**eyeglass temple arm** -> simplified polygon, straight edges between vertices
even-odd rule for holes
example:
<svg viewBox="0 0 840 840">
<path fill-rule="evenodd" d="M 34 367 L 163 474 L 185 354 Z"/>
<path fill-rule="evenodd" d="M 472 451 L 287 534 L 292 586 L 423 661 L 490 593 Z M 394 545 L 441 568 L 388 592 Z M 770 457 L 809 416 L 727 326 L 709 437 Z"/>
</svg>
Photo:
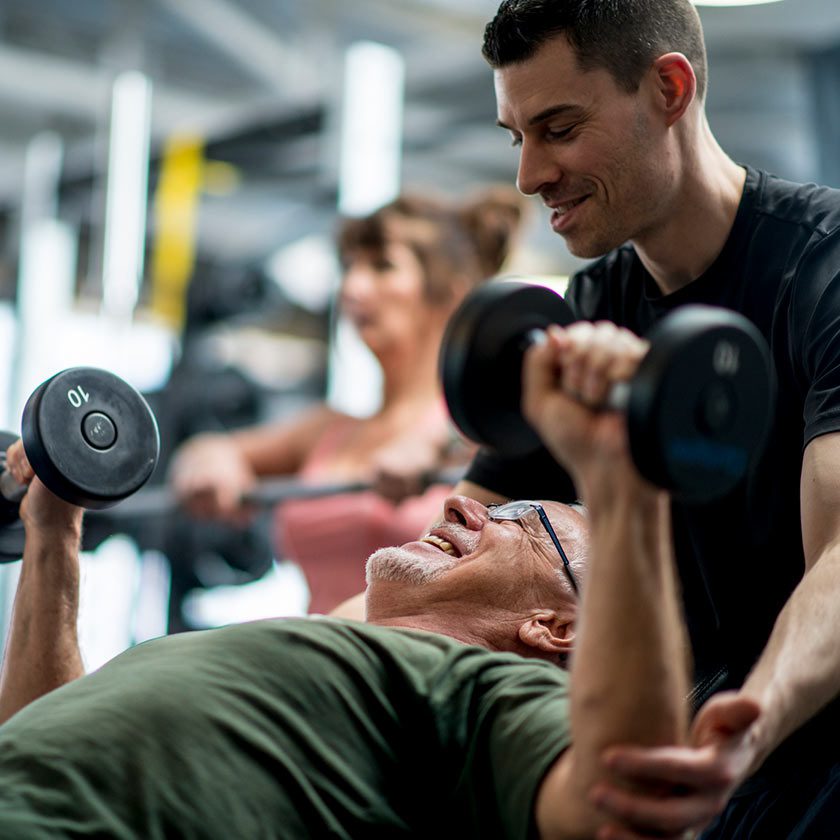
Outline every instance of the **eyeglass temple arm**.
<svg viewBox="0 0 840 840">
<path fill-rule="evenodd" d="M 549 535 L 561 558 L 568 575 L 571 584 L 576 594 L 579 594 L 577 582 L 571 568 L 570 562 L 552 527 L 542 506 L 535 508 L 546 531 Z"/>
</svg>

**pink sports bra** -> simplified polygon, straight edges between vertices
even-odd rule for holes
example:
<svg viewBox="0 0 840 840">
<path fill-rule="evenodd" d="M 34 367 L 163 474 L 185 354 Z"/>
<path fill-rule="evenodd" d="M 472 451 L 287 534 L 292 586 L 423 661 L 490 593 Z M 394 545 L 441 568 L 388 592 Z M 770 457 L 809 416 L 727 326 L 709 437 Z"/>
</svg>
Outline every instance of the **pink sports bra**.
<svg viewBox="0 0 840 840">
<path fill-rule="evenodd" d="M 306 577 L 311 595 L 309 612 L 326 613 L 346 599 L 363 591 L 365 587 L 365 562 L 372 552 L 384 546 L 398 545 L 417 539 L 442 511 L 443 501 L 451 492 L 451 486 L 436 485 L 427 489 L 423 495 L 409 498 L 396 505 L 372 491 L 335 495 L 315 499 L 290 501 L 278 506 L 275 516 L 275 543 L 278 556 L 292 560 L 300 566 Z M 343 440 L 362 420 L 343 416 L 330 425 L 297 474 L 301 481 L 315 483 L 364 480 L 369 476 L 336 471 L 331 465 L 333 455 Z"/>
</svg>

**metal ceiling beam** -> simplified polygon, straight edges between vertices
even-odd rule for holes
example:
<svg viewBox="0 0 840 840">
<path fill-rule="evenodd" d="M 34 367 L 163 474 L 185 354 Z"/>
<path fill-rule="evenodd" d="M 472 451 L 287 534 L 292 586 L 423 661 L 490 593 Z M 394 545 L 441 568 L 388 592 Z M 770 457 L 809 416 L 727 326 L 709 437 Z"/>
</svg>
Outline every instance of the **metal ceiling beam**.
<svg viewBox="0 0 840 840">
<path fill-rule="evenodd" d="M 835 42 L 840 34 L 840 5 L 834 0 L 786 0 L 786 2 L 749 6 L 720 8 L 704 6 L 698 7 L 710 52 L 723 47 L 737 46 L 748 49 L 773 43 L 808 49 Z"/>
<path fill-rule="evenodd" d="M 379 23 L 386 21 L 389 25 L 398 24 L 408 33 L 443 34 L 462 39 L 466 36 L 480 35 L 486 23 L 492 16 L 498 3 L 492 2 L 484 8 L 463 9 L 464 4 L 450 3 L 428 2 L 424 0 L 355 0 L 351 7 L 345 0 L 310 0 L 311 5 L 321 7 L 323 13 L 328 9 L 334 14 L 343 13 L 362 20 L 370 19 Z"/>
<path fill-rule="evenodd" d="M 297 48 L 281 37 L 269 27 L 228 0 L 158 0 L 159 4 L 178 17 L 217 49 L 242 68 L 271 91 L 282 90 L 286 92 L 298 86 L 309 88 L 307 80 L 312 74 L 304 72 L 304 61 Z M 300 96 L 311 96 L 312 90 L 303 89 Z"/>
<path fill-rule="evenodd" d="M 114 75 L 112 71 L 46 54 L 0 44 L 0 100 L 9 103 L 22 113 L 31 110 L 50 113 L 77 119 L 87 119 L 96 124 L 107 116 Z M 160 130 L 189 129 L 199 131 L 209 125 L 214 125 L 226 118 L 232 110 L 241 106 L 239 102 L 207 97 L 167 86 L 155 88 L 153 109 L 155 126 Z"/>
</svg>

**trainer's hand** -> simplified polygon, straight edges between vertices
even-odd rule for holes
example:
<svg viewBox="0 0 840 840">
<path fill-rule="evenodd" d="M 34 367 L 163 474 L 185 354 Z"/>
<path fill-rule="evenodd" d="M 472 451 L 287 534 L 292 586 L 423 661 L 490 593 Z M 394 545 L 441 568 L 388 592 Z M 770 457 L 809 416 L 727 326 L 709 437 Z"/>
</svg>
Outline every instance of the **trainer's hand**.
<svg viewBox="0 0 840 840">
<path fill-rule="evenodd" d="M 225 435 L 203 434 L 186 441 L 175 454 L 169 473 L 169 480 L 179 504 L 192 515 L 198 518 L 219 520 L 242 526 L 253 520 L 254 511 L 242 502 L 243 497 L 256 486 L 257 477 L 252 467 L 233 442 Z"/>
<path fill-rule="evenodd" d="M 6 467 L 18 483 L 28 487 L 20 505 L 20 516 L 25 528 L 27 540 L 36 535 L 54 538 L 69 534 L 76 538 L 80 535 L 83 512 L 82 508 L 71 504 L 54 495 L 35 475 L 23 448 L 22 441 L 17 440 L 6 451 Z"/>
<path fill-rule="evenodd" d="M 648 344 L 629 331 L 610 322 L 577 322 L 567 327 L 549 327 L 546 342 L 533 345 L 525 354 L 523 373 L 523 413 L 555 457 L 575 475 L 594 461 L 604 463 L 618 459 L 629 460 L 626 436 L 626 420 L 621 413 L 602 410 L 613 384 L 630 379 L 648 349 Z"/>
<path fill-rule="evenodd" d="M 760 706 L 755 700 L 735 692 L 723 692 L 712 697 L 701 709 L 692 724 L 692 746 L 647 748 L 619 746 L 608 749 L 603 760 L 617 784 L 601 782 L 592 790 L 592 802 L 612 820 L 598 834 L 598 840 L 634 840 L 666 836 L 691 837 L 709 824 L 722 810 L 735 790 L 749 774 L 756 757 L 753 725 L 760 716 Z"/>
</svg>

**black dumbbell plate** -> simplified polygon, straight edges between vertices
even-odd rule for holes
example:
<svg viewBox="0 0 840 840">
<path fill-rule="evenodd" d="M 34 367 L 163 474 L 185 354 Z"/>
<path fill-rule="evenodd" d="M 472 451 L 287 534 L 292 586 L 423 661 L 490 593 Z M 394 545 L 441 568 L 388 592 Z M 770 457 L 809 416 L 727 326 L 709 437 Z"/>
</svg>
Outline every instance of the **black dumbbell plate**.
<svg viewBox="0 0 840 840">
<path fill-rule="evenodd" d="M 728 494 L 741 482 L 764 445 L 772 416 L 774 392 L 771 364 L 766 342 L 754 325 L 736 313 L 700 305 L 680 308 L 650 333 L 651 347 L 634 379 L 627 411 L 630 446 L 638 468 L 650 481 L 668 488 L 683 501 L 704 503 Z"/>
<path fill-rule="evenodd" d="M 114 374 L 97 368 L 71 368 L 53 376 L 36 389 L 25 406 L 22 424 L 22 437 L 26 454 L 36 473 L 48 488 L 64 499 L 88 508 L 99 509 L 112 505 L 139 489 L 150 477 L 158 459 L 159 441 L 157 425 L 148 404 L 136 390 Z"/>
<path fill-rule="evenodd" d="M 543 329 L 553 324 L 565 325 L 574 320 L 571 309 L 557 292 L 535 281 L 507 278 L 488 282 L 470 294 L 450 319 L 441 347 L 440 372 L 446 401 L 453 420 L 462 433 L 471 440 L 513 456 L 524 454 L 538 448 L 541 441 L 522 415 L 521 404 L 523 355 L 529 343 L 528 335 L 531 330 Z"/>
</svg>

